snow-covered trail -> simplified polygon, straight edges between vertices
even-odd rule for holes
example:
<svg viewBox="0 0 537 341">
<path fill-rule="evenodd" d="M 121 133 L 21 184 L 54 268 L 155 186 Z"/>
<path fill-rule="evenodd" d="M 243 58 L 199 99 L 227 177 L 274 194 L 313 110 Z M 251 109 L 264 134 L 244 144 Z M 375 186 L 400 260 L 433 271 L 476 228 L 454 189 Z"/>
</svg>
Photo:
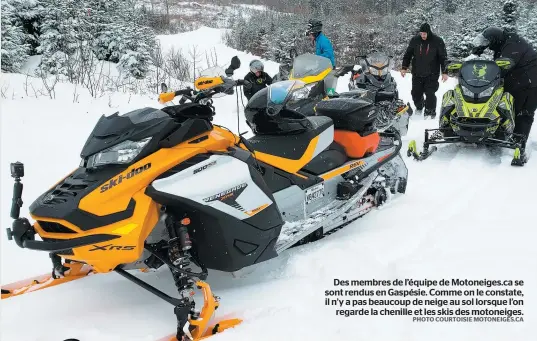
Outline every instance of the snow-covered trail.
<svg viewBox="0 0 537 341">
<path fill-rule="evenodd" d="M 215 293 L 222 298 L 218 316 L 231 313 L 245 320 L 239 327 L 213 337 L 214 341 L 239 340 L 397 340 L 405 341 L 428 340 L 534 340 L 537 332 L 537 265 L 535 195 L 537 191 L 537 162 L 532 158 L 523 169 L 510 166 L 512 152 L 506 151 L 499 164 L 486 157 L 483 150 L 448 148 L 425 161 L 417 163 L 404 155 L 409 171 L 409 180 L 406 194 L 318 242 L 286 251 L 278 258 L 262 264 L 240 278 L 211 270 L 208 280 Z M 1 301 L 0 340 L 57 341 L 66 339 L 152 341 L 175 331 L 173 307 L 116 274 L 95 276 L 30 294 Z M 1 135 L 1 228 L 10 226 L 9 210 L 13 183 L 8 171 L 9 163 L 18 160 L 26 164 L 22 215 L 26 215 L 30 201 L 79 164 L 79 152 L 99 115 L 146 106 L 159 106 L 154 98 L 121 96 L 114 97 L 109 108 L 109 99 L 81 99 L 81 103 L 71 103 L 71 90 L 66 84 L 63 97 L 53 100 L 24 98 L 20 85 L 24 78 L 16 75 L 3 75 L 21 95 L 2 101 Z M 524 280 L 525 323 L 412 323 L 410 317 L 335 317 L 335 308 L 324 306 L 324 290 L 333 288 L 334 278 L 339 279 L 486 279 Z M 5 283 L 51 270 L 47 254 L 18 248 L 1 233 L 1 282 Z M 218 112 L 215 122 L 236 131 L 236 97 L 229 96 L 216 101 Z M 174 296 L 175 290 L 169 270 L 163 269 L 155 273 L 134 273 Z M 402 152 L 406 152 L 409 139 L 416 139 L 421 148 L 424 128 L 434 128 L 437 123 L 413 116 Z M 396 75 L 403 99 L 410 100 L 410 76 L 403 79 Z M 439 99 L 455 82 L 442 83 L 437 94 Z M 239 77 L 247 69 L 248 55 L 237 52 L 243 63 Z M 340 79 L 339 90 L 346 90 L 346 79 Z M 234 54 L 226 46 L 226 59 Z M 246 130 L 243 117 L 240 130 Z M 531 138 L 537 140 L 535 128 Z"/>
</svg>

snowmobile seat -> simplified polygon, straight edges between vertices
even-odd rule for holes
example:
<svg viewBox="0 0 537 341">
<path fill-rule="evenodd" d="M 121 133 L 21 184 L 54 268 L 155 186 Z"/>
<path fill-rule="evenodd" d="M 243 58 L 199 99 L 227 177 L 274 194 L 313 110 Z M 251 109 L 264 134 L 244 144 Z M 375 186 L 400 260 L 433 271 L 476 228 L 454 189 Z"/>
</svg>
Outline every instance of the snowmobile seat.
<svg viewBox="0 0 537 341">
<path fill-rule="evenodd" d="M 335 129 L 340 130 L 353 131 L 357 132 L 363 137 L 375 132 L 373 124 L 378 115 L 373 102 L 369 100 L 361 98 L 344 97 L 340 97 L 319 102 L 316 107 L 316 111 L 317 115 L 329 117 L 333 120 Z"/>
<path fill-rule="evenodd" d="M 307 117 L 307 128 L 302 132 L 295 134 L 261 135 L 256 135 L 248 140 L 254 149 L 256 158 L 261 161 L 290 173 L 295 173 L 301 169 L 313 159 L 332 144 L 334 136 L 334 127 L 333 122 L 330 118 L 321 116 Z"/>
</svg>

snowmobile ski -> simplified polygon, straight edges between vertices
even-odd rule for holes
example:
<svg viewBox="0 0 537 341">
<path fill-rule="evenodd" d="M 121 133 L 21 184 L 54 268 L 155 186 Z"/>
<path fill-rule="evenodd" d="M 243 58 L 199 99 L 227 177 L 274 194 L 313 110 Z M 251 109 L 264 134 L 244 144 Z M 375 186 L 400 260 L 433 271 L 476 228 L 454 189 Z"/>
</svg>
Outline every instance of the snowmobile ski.
<svg viewBox="0 0 537 341">
<path fill-rule="evenodd" d="M 72 262 L 64 265 L 69 269 L 65 271 L 64 276 L 59 276 L 54 273 L 54 271 L 50 274 L 45 274 L 1 286 L 1 298 L 4 299 L 51 287 L 61 284 L 80 279 L 90 275 L 92 271 L 91 267 L 85 264 Z"/>
</svg>

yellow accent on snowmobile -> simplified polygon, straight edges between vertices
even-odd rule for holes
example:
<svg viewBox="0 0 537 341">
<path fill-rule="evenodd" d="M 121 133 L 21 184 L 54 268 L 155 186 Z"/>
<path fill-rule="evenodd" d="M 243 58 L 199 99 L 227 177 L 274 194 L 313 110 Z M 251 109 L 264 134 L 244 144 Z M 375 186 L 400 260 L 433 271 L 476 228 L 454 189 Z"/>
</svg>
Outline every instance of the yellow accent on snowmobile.
<svg viewBox="0 0 537 341">
<path fill-rule="evenodd" d="M 452 63 L 447 66 L 447 70 L 450 71 L 455 72 L 461 69 L 462 65 L 462 63 Z"/>
<path fill-rule="evenodd" d="M 201 90 L 207 90 L 212 88 L 223 84 L 224 82 L 222 78 L 220 77 L 201 77 L 197 79 L 196 78 L 195 85 L 196 89 Z"/>
<path fill-rule="evenodd" d="M 159 94 L 159 102 L 160 104 L 164 104 L 168 102 L 173 100 L 175 97 L 175 92 L 165 92 L 167 93 L 163 93 Z"/>
<path fill-rule="evenodd" d="M 495 62 L 500 68 L 505 69 L 509 69 L 512 65 L 512 60 L 508 58 L 499 58 L 495 60 Z"/>
<path fill-rule="evenodd" d="M 301 78 L 293 78 L 291 72 L 291 76 L 288 78 L 291 80 L 300 80 L 307 84 L 309 84 L 317 82 L 322 80 L 334 69 L 330 68 L 326 68 L 323 72 L 319 73 L 321 74 L 308 76 Z"/>
</svg>

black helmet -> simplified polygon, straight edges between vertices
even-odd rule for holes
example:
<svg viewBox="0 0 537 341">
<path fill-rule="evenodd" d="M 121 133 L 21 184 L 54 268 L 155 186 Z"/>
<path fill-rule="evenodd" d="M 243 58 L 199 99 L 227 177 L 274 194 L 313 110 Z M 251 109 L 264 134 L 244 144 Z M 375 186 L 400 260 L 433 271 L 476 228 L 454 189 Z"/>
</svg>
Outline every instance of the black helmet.
<svg viewBox="0 0 537 341">
<path fill-rule="evenodd" d="M 308 23 L 308 28 L 305 33 L 306 36 L 309 36 L 310 34 L 317 35 L 322 31 L 322 22 L 319 20 L 310 19 Z"/>
<path fill-rule="evenodd" d="M 475 37 L 472 43 L 473 47 L 472 53 L 479 55 L 487 48 L 497 52 L 505 40 L 505 36 L 504 31 L 500 28 L 493 26 L 487 28 L 481 33 Z"/>
</svg>

